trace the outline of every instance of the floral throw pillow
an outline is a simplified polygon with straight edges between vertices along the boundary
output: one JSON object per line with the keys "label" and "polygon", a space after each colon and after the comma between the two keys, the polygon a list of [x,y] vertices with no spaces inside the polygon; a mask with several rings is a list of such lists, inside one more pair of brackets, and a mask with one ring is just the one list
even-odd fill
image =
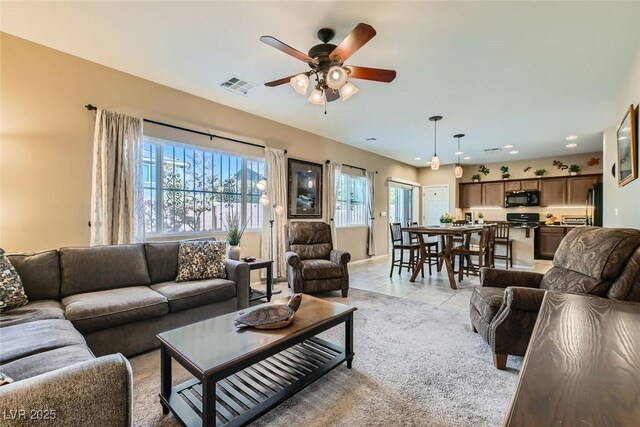
{"label": "floral throw pillow", "polygon": [[225,266],[226,252],[226,242],[209,240],[210,241],[197,241],[181,242],[179,249],[178,260],[178,272],[176,282],[208,279],[217,278],[226,278],[226,270]]}
{"label": "floral throw pillow", "polygon": [[0,248],[0,312],[7,311],[27,304],[28,300],[26,295],[20,278],[17,272],[7,257],[4,250]]}

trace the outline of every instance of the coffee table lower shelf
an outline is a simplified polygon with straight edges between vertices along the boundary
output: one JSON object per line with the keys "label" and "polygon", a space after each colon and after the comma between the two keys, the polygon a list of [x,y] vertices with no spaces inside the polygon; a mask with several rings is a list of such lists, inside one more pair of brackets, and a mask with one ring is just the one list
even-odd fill
{"label": "coffee table lower shelf", "polygon": [[[229,376],[216,383],[216,426],[239,426],[247,424],[296,393],[348,359],[345,349],[316,337],[312,337]],[[172,388],[171,395],[167,398],[160,396],[163,404],[167,405],[180,421],[188,426],[202,426],[203,387],[200,381],[193,379]]]}

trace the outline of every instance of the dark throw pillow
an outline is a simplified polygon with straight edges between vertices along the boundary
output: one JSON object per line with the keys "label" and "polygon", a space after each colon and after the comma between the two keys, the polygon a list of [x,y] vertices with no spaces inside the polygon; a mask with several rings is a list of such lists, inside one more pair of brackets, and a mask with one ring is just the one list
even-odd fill
{"label": "dark throw pillow", "polygon": [[226,252],[226,242],[209,240],[207,241],[191,241],[181,242],[179,249],[178,260],[178,273],[176,278],[176,282],[217,278],[226,278],[226,270],[225,266]]}
{"label": "dark throw pillow", "polygon": [[0,312],[2,312],[26,305],[28,303],[28,299],[26,295],[20,278],[17,272],[7,257],[4,250],[0,248]]}

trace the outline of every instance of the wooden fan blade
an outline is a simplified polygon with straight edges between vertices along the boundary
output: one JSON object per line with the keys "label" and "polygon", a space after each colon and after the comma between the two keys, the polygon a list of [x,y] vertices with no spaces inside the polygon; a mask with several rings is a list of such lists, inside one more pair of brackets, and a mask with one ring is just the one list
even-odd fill
{"label": "wooden fan blade", "polygon": [[279,50],[287,54],[304,62],[316,64],[316,60],[271,36],[263,36],[259,38],[262,42]]}
{"label": "wooden fan blade", "polygon": [[396,76],[396,70],[391,70],[354,66],[346,66],[350,71],[349,78],[363,79],[388,83],[394,80]]}
{"label": "wooden fan blade", "polygon": [[286,83],[289,83],[291,78],[299,74],[299,73],[294,75],[286,77],[276,80],[265,83],[265,86],[271,87],[275,87]]}
{"label": "wooden fan blade", "polygon": [[340,62],[344,62],[366,43],[376,35],[376,30],[371,26],[360,22],[351,32],[333,51],[330,55],[331,58],[338,57],[340,58]]}
{"label": "wooden fan blade", "polygon": [[327,102],[332,102],[339,99],[340,98],[340,94],[338,90],[334,90],[330,88],[329,88],[325,90],[325,94]]}

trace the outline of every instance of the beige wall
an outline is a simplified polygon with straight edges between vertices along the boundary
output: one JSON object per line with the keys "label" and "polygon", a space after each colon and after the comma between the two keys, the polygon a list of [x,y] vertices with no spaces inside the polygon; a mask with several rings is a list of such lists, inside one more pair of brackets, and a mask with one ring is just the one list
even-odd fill
{"label": "beige wall", "polygon": [[[640,195],[640,179],[636,179],[623,187],[618,187],[618,180],[610,173],[612,165],[616,163],[617,152],[616,134],[619,123],[604,131],[603,146],[605,162],[603,217],[605,226],[614,227],[629,227],[640,228],[640,216],[638,212],[638,195]],[[640,102],[640,49],[638,49],[635,60],[631,68],[618,96],[617,109],[617,116],[620,122],[631,104],[637,107]]]}
{"label": "beige wall", "polygon": [[[275,147],[288,150],[288,156],[320,163],[328,159],[377,170],[375,207],[376,215],[387,210],[386,178],[392,175],[416,182],[418,172],[414,167],[201,98],[5,34],[0,35],[1,46],[2,134],[0,181],[0,246],[9,251],[39,250],[64,246],[89,244],[89,229],[88,225],[91,184],[91,167],[94,114],[82,108],[87,102],[108,109],[197,129],[227,133]],[[164,138],[248,154],[260,154],[261,150],[221,141],[210,142],[208,138],[145,125],[145,131]],[[355,261],[366,257],[366,227],[338,230],[338,246],[351,252]],[[386,253],[387,227],[385,221],[376,221],[376,247],[379,253]],[[260,233],[249,233],[242,242],[247,252],[258,254]]]}

